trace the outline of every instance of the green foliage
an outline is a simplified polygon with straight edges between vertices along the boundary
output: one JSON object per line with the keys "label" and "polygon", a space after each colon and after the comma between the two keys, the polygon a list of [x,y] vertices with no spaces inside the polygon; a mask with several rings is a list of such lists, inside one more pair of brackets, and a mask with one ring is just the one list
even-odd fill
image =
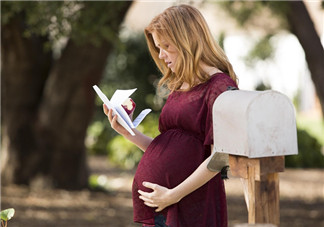
{"label": "green foliage", "polygon": [[0,212],[1,218],[1,226],[3,227],[7,227],[7,222],[14,216],[15,212],[14,208],[8,208],[10,209],[3,210]]}
{"label": "green foliage", "polygon": [[254,46],[249,52],[245,58],[245,62],[248,66],[253,67],[256,62],[260,60],[264,61],[273,57],[274,48],[271,42],[271,38],[276,31],[277,30],[284,28],[285,30],[288,26],[286,19],[286,15],[288,12],[288,7],[286,2],[280,1],[225,1],[219,3],[222,7],[230,16],[234,18],[241,27],[245,27],[249,24],[253,24],[259,20],[260,20],[260,16],[266,12],[271,12],[275,16],[269,20],[274,20],[274,18],[280,22],[280,25],[274,30],[267,27],[266,33]]}
{"label": "green foliage", "polygon": [[97,120],[91,123],[87,130],[86,146],[90,154],[94,154],[107,155],[107,149],[106,149],[108,141],[112,139],[112,138],[118,134],[110,127],[108,120],[105,116],[103,112],[101,110],[101,114],[103,115],[104,119],[100,121],[101,120]]}
{"label": "green foliage", "polygon": [[[143,151],[138,148],[132,143],[125,139],[120,135],[112,139],[108,145],[108,154],[109,160],[123,168],[130,169],[134,168],[138,163],[143,155]],[[158,127],[158,116],[153,114],[148,116],[138,128],[138,130],[142,132],[146,135],[153,138],[159,134]]]}
{"label": "green foliage", "polygon": [[224,31],[223,31],[219,34],[218,39],[218,43],[220,47],[224,50],[224,43],[226,36]]}
{"label": "green foliage", "polygon": [[124,168],[129,169],[133,168],[138,163],[142,156],[142,151],[133,144],[119,135],[112,139],[108,145],[109,154],[108,156],[110,161]]}
{"label": "green foliage", "polygon": [[89,177],[88,184],[91,190],[106,192],[108,191],[108,181],[106,176],[102,175],[92,175]]}
{"label": "green foliage", "polygon": [[320,144],[324,147],[324,119],[320,116],[309,116],[300,114],[298,115],[297,116],[297,124],[300,129],[304,129],[305,130],[312,136],[318,140]]}
{"label": "green foliage", "polygon": [[1,220],[7,221],[9,220],[14,216],[15,212],[14,208],[8,208],[10,209],[3,210],[0,212],[1,218]]}
{"label": "green foliage", "polygon": [[218,3],[232,16],[232,17],[236,19],[240,26],[244,26],[253,16],[257,15],[262,7],[262,4],[258,2],[248,1],[222,1]]}
{"label": "green foliage", "polygon": [[24,8],[28,8],[27,2],[22,2],[16,3],[4,1],[2,1],[1,4],[1,25],[3,25],[7,24],[14,15],[18,14],[23,11]]}
{"label": "green foliage", "polygon": [[296,155],[286,156],[285,161],[286,167],[303,168],[324,168],[324,157],[322,153],[321,152],[321,144],[312,136],[305,130],[298,129],[297,131],[298,147],[298,155]]}
{"label": "green foliage", "polygon": [[281,23],[281,27],[285,29],[289,28],[288,27],[287,19],[286,16],[289,12],[289,7],[287,3],[287,1],[266,1],[264,2],[263,3],[264,7],[268,7],[277,17],[280,21]]}
{"label": "green foliage", "polygon": [[270,59],[273,57],[274,49],[273,45],[271,43],[271,39],[272,35],[270,34],[267,35],[259,40],[249,52],[245,57],[244,59],[247,64],[247,65],[252,66],[258,61],[261,60],[265,60]]}
{"label": "green foliage", "polygon": [[121,11],[125,6],[131,2],[115,1],[97,1],[93,2],[89,1],[84,2],[79,2],[80,12],[83,12],[78,18],[78,20],[73,20],[71,24],[73,29],[71,36],[71,38],[80,42],[86,42],[90,40],[95,45],[99,46],[103,40],[105,40],[118,44],[119,39],[118,37],[119,19],[120,15],[116,13]]}
{"label": "green foliage", "polygon": [[73,20],[77,20],[78,16],[74,13],[69,13],[74,8],[81,8],[79,7],[75,7],[79,4],[76,2],[63,2],[59,1],[53,2],[33,2],[23,1],[19,2],[13,1],[15,2],[2,2],[2,9],[2,24],[6,24],[17,15],[25,15],[26,20],[25,21],[26,26],[28,26],[24,35],[27,37],[29,37],[34,34],[43,36],[51,33],[53,39],[57,39],[63,36],[68,36],[70,29],[70,24]]}
{"label": "green foliage", "polygon": [[124,40],[120,48],[116,49],[113,54],[109,57],[105,75],[101,84],[103,84],[104,91],[111,96],[116,89],[116,88],[123,89],[138,88],[131,98],[136,102],[135,116],[143,109],[149,107],[158,112],[162,108],[163,100],[156,95],[156,84],[159,79],[160,74],[148,51],[145,39],[143,34],[140,35],[134,35]]}
{"label": "green foliage", "polygon": [[266,84],[262,81],[258,83],[255,88],[256,91],[260,91],[271,90],[272,89],[270,85]]}
{"label": "green foliage", "polygon": [[71,1],[11,1],[9,2],[2,2],[2,10],[1,19],[2,25],[6,24],[17,15],[24,15],[26,19],[25,24],[28,28],[24,34],[27,38],[33,35],[48,36],[53,43],[63,37],[67,37],[71,38],[76,42],[80,44],[86,42],[90,42],[96,45],[100,45],[103,40],[105,40],[116,43],[119,39],[117,38],[119,23],[119,19],[120,15],[116,13],[121,9],[131,2],[115,1],[103,2]]}
{"label": "green foliage", "polygon": [[277,17],[281,22],[281,27],[286,28],[287,24],[285,16],[288,12],[288,7],[286,1],[244,1],[220,1],[219,4],[230,16],[234,18],[241,27],[243,27],[250,23],[254,20],[259,20],[259,15],[263,13],[266,8],[270,10],[277,15]]}

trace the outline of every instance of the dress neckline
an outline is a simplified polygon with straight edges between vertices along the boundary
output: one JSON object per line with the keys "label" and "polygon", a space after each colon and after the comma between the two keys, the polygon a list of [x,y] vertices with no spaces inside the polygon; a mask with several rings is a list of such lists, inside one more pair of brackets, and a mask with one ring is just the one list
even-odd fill
{"label": "dress neckline", "polygon": [[190,92],[194,90],[203,85],[204,85],[208,84],[211,80],[213,78],[217,76],[217,74],[226,74],[223,72],[217,72],[213,74],[212,74],[209,79],[205,82],[204,83],[200,83],[193,87],[189,90],[188,91],[176,90],[171,93],[177,92],[175,93],[185,93]]}

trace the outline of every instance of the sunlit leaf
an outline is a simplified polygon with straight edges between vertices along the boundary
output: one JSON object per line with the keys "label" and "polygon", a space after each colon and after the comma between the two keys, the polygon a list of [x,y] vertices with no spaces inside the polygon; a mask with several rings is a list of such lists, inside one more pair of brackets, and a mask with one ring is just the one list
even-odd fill
{"label": "sunlit leaf", "polygon": [[15,212],[14,208],[11,208],[4,210],[0,212],[1,218],[2,220],[7,221],[9,220],[14,216]]}

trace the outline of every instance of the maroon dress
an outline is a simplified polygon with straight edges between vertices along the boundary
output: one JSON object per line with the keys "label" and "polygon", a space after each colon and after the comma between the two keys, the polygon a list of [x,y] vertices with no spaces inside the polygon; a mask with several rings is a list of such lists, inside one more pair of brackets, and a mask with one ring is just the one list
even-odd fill
{"label": "maroon dress", "polygon": [[227,210],[224,184],[219,173],[207,183],[185,197],[179,202],[164,209],[162,212],[156,213],[154,208],[146,206],[139,196],[138,190],[149,192],[153,191],[141,185],[143,181],[155,183],[168,188],[173,188],[181,183],[198,168],[198,167],[211,153],[210,147],[213,143],[212,114],[212,109],[215,99],[223,92],[227,90],[228,86],[236,87],[234,81],[227,75],[223,73],[217,73],[210,78],[207,82],[198,85],[186,92],[177,91],[170,94],[162,110],[159,120],[159,129],[161,133],[151,143],[146,150],[138,166],[133,183],[133,195],[134,221],[148,225],[154,225],[154,217],[163,215],[166,219],[166,225],[172,227],[220,227],[227,226]]}

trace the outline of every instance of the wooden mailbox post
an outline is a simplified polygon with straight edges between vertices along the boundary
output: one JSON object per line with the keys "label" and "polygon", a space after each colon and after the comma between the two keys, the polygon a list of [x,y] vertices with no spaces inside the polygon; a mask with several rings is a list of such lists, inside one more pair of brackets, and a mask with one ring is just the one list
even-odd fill
{"label": "wooden mailbox post", "polygon": [[[229,164],[232,175],[240,177],[243,183],[245,199],[248,210],[248,220],[249,224],[262,223],[271,223],[279,226],[280,222],[279,201],[279,177],[278,172],[284,172],[284,155],[294,155],[298,153],[296,124],[294,107],[288,98],[284,95],[275,91],[251,91],[235,90],[222,93],[215,101],[213,108],[214,152],[221,154],[229,154]],[[216,165],[217,161],[213,157],[208,166],[211,170]]]}

